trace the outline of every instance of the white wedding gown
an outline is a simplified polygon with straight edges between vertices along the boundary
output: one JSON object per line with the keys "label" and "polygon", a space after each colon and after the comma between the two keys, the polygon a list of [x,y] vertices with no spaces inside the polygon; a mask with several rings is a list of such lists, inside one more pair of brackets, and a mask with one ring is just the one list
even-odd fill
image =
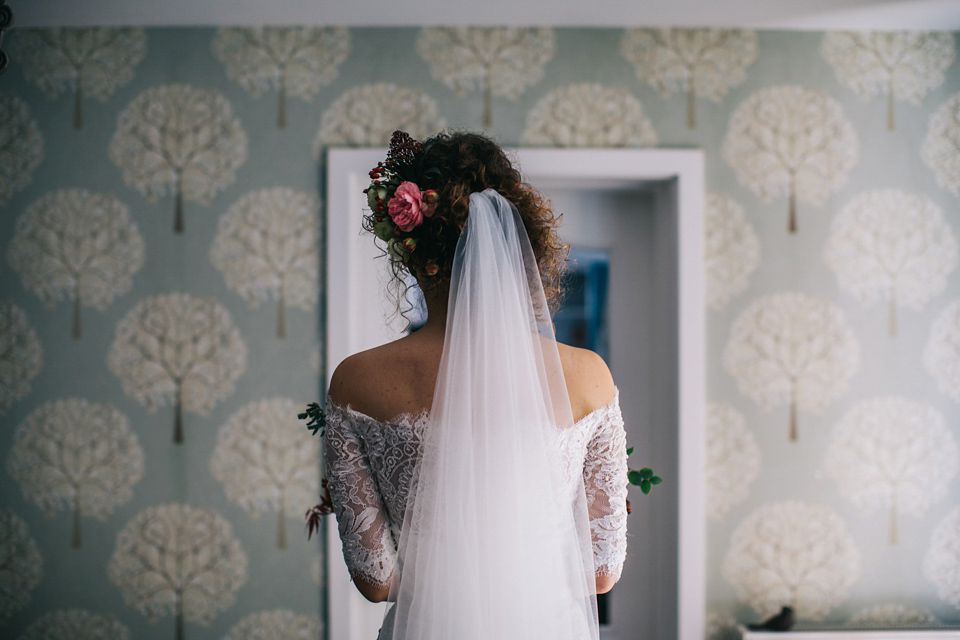
{"label": "white wedding gown", "polygon": [[535,255],[516,207],[494,189],[470,195],[469,216],[455,250],[444,339],[432,407],[418,415],[400,415],[385,424],[327,399],[326,468],[346,563],[352,575],[381,586],[389,585],[393,605],[380,632],[381,640],[600,640],[594,584],[597,574],[619,577],[626,551],[626,444],[618,397],[575,423]]}
{"label": "white wedding gown", "polygon": [[[348,407],[337,406],[327,397],[325,457],[328,484],[335,509],[346,564],[351,574],[381,586],[388,584],[397,564],[397,547],[413,473],[420,456],[423,432],[428,422],[427,411],[415,415],[403,414],[388,422],[381,422]],[[626,526],[627,468],[625,435],[618,394],[608,405],[595,410],[561,433],[561,449],[567,482],[575,486],[576,475],[581,473],[587,496],[595,573],[619,578],[626,553]]]}

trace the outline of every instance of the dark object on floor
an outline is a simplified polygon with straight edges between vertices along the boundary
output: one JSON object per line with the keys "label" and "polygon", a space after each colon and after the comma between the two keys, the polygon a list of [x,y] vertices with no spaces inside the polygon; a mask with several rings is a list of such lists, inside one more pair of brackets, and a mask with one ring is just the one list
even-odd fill
{"label": "dark object on floor", "polygon": [[791,629],[795,623],[795,617],[794,610],[788,606],[783,606],[780,613],[760,624],[752,624],[748,625],[749,630],[760,631],[764,630],[775,631],[787,631]]}

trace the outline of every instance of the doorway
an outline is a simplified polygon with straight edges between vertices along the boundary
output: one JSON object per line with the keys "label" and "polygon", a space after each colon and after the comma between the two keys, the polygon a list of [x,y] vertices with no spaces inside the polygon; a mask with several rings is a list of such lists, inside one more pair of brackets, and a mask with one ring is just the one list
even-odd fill
{"label": "doorway", "polygon": [[[704,531],[702,493],[704,380],[703,215],[703,154],[698,150],[571,150],[519,149],[511,151],[526,179],[542,191],[565,216],[561,236],[585,255],[610,256],[606,310],[610,365],[619,386],[630,446],[636,446],[630,467],[652,466],[666,481],[647,497],[631,488],[634,511],[629,520],[628,556],[622,577],[607,601],[608,622],[601,630],[603,640],[624,640],[640,637],[701,640],[704,630],[705,586]],[[389,322],[390,306],[381,292],[386,277],[372,240],[361,233],[360,218],[369,168],[385,157],[384,149],[331,149],[328,156],[327,231],[327,376],[345,356],[399,337],[403,322]],[[337,640],[369,640],[376,637],[386,607],[367,603],[349,581],[335,525],[327,528],[329,638]]]}
{"label": "doorway", "polygon": [[557,339],[593,350],[605,359],[618,386],[629,446],[635,449],[628,461],[631,468],[651,467],[667,481],[645,497],[636,486],[629,489],[633,512],[628,518],[628,554],[621,579],[609,594],[598,597],[602,639],[677,638],[677,462],[678,458],[677,401],[677,341],[678,309],[675,284],[677,274],[675,215],[658,215],[659,210],[672,210],[674,180],[628,184],[582,184],[575,188],[547,181],[540,189],[551,200],[555,211],[564,215],[560,232],[564,241],[571,245],[571,277],[562,308],[556,313]]}

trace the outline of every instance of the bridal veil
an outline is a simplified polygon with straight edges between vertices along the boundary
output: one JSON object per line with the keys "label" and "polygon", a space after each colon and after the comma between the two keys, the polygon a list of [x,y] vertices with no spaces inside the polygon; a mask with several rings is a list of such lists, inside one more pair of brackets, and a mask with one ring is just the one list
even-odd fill
{"label": "bridal veil", "polygon": [[595,640],[599,638],[591,541],[582,480],[569,482],[558,434],[574,424],[548,308],[532,248],[516,208],[495,190],[471,194],[468,220],[457,245],[450,290],[444,347],[418,473],[411,488],[399,543],[399,579],[392,584],[392,630],[386,624],[381,640]]}

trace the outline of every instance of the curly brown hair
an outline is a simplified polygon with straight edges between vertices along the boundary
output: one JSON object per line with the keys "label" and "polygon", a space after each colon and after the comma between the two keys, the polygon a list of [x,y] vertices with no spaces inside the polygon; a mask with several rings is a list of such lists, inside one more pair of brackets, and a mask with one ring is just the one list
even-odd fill
{"label": "curly brown hair", "polygon": [[[394,236],[399,242],[409,237],[416,240],[416,250],[405,253],[403,259],[390,255],[395,287],[400,291],[405,291],[404,277],[407,272],[413,275],[426,293],[443,295],[448,291],[456,246],[468,218],[470,194],[492,187],[516,206],[530,240],[538,265],[545,295],[552,308],[562,300],[564,275],[569,246],[563,243],[557,232],[561,216],[554,213],[550,203],[535,189],[525,182],[504,151],[494,140],[482,134],[470,132],[444,132],[423,141],[422,167],[437,170],[425,172],[428,176],[417,182],[421,190],[434,189],[440,196],[434,214],[409,232],[394,229]],[[364,216],[363,227],[372,233],[377,221],[375,211]],[[430,274],[435,265],[436,273]]]}

